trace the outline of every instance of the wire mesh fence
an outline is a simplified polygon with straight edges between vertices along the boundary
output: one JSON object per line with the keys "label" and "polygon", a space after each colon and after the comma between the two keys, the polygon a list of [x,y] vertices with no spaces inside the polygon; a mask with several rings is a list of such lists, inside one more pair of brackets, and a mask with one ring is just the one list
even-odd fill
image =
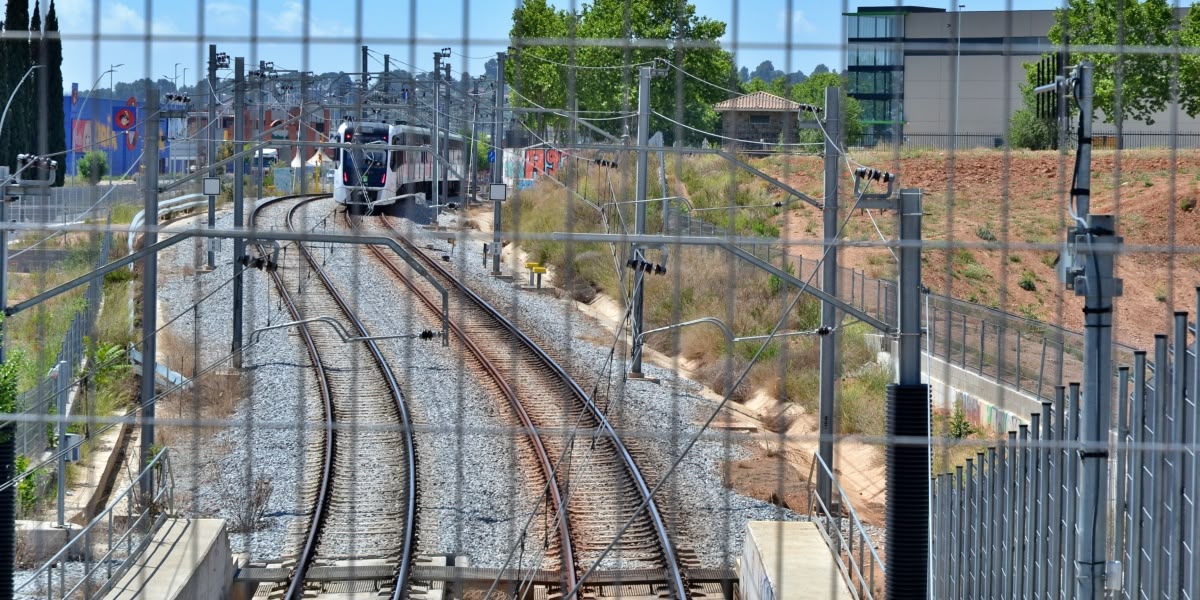
{"label": "wire mesh fence", "polygon": [[[584,596],[774,598],[799,585],[862,598],[901,597],[927,585],[935,597],[1074,597],[1082,580],[1121,598],[1198,598],[1195,334],[1178,312],[1200,279],[1196,50],[1200,22],[1183,7],[1128,0],[1139,19],[1119,22],[1102,3],[1072,3],[1058,30],[1054,10],[944,10],[938,7],[801,6],[793,1],[379,2],[74,2],[39,6],[38,19],[9,0],[6,27],[0,42],[30,60],[0,73],[15,110],[0,126],[0,162],[29,151],[58,158],[69,185],[8,203],[9,253],[25,272],[6,274],[6,350],[57,350],[58,377],[22,374],[12,413],[15,451],[30,467],[0,486],[45,519],[45,469],[62,450],[51,432],[62,418],[86,437],[83,470],[133,471],[168,446],[176,482],[172,507],[141,506],[146,520],[222,518],[232,549],[250,560],[232,579],[282,597],[357,591],[393,597],[432,587],[453,598]],[[1116,214],[1118,294],[1109,365],[1089,368],[1087,285],[1058,272],[1089,278],[1090,213]],[[895,411],[907,359],[900,319],[912,301],[919,303],[921,385],[931,385],[927,410]],[[920,295],[901,278],[899,189],[921,190]],[[80,306],[38,312],[82,276],[67,268],[73,245],[98,230],[106,233]],[[198,212],[164,218],[133,230],[123,223],[145,203],[148,185],[159,202],[185,196]],[[1083,390],[1102,377],[1117,387],[1106,444],[1082,427],[1100,401]],[[47,572],[24,546],[12,562],[1,537],[0,590]],[[1095,64],[1097,124],[1085,134],[1074,65]],[[84,186],[80,163],[98,149],[124,181]],[[84,338],[118,351],[116,372],[85,360]],[[898,481],[927,481],[929,507],[899,502]],[[927,437],[896,437],[898,414],[918,413]],[[1149,23],[1144,46],[1095,36]],[[1090,501],[1109,535],[1084,551]],[[212,172],[222,201],[208,220],[200,181]],[[1082,484],[1100,457],[1111,475],[1092,490]],[[900,467],[897,450],[917,445],[928,460]],[[64,393],[86,407],[58,417],[51,409]],[[55,576],[92,572],[70,553]],[[96,540],[77,540],[85,558],[106,552]],[[83,524],[100,514],[84,502],[71,513]],[[1035,85],[1055,87],[1054,103],[1033,99]]]}

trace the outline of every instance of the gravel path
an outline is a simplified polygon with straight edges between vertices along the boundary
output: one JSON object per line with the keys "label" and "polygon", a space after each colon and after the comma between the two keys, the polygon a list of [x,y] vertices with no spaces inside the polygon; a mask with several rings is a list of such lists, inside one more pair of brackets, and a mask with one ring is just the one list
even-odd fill
{"label": "gravel path", "polygon": [[[186,516],[229,518],[233,552],[247,552],[253,561],[272,558],[295,552],[286,542],[289,526],[299,517],[306,519],[311,508],[300,493],[301,487],[315,485],[316,476],[304,469],[304,461],[315,459],[321,440],[318,432],[304,426],[322,418],[308,356],[299,339],[283,329],[264,332],[259,342],[245,350],[242,377],[232,374],[228,358],[231,345],[233,252],[232,241],[222,240],[214,272],[196,274],[196,267],[205,259],[203,247],[186,240],[160,254],[160,320],[172,318],[200,300],[198,321],[193,310],[168,326],[169,335],[198,347],[201,369],[212,368],[200,377],[204,397],[194,399],[207,405],[216,386],[242,387],[246,400],[231,404],[232,412],[215,415],[211,406],[205,406],[204,417],[226,420],[215,427],[180,426],[173,441],[163,437],[178,449],[173,455],[178,505]],[[248,339],[252,330],[291,319],[272,293],[267,294],[272,285],[265,273],[251,269],[245,272],[244,332]],[[169,353],[173,346],[159,343],[169,365],[181,371],[193,367],[192,357]],[[217,228],[233,227],[231,214],[220,215]],[[261,519],[253,531],[245,531],[260,513]],[[159,411],[159,417],[175,417],[168,409]],[[184,394],[185,406],[193,401],[193,394]]]}

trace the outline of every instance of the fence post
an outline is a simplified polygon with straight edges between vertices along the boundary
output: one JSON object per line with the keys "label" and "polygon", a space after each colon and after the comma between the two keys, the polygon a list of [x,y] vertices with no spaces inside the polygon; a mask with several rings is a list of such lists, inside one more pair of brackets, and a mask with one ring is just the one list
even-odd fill
{"label": "fence post", "polygon": [[980,324],[980,333],[979,356],[979,366],[978,371],[981,376],[984,371],[985,344],[986,326],[986,322],[981,319],[979,322]]}
{"label": "fence post", "polygon": [[1016,346],[1016,359],[1015,374],[1016,386],[1018,391],[1022,390],[1021,381],[1021,333],[1018,329],[1017,333]]}
{"label": "fence post", "polygon": [[57,527],[65,528],[66,462],[66,455],[64,451],[64,446],[66,431],[66,423],[67,397],[69,388],[68,381],[70,375],[67,361],[60,361],[56,367],[56,374],[57,392],[56,396],[57,408],[57,441],[55,445],[56,453],[58,455],[56,476],[57,480]]}

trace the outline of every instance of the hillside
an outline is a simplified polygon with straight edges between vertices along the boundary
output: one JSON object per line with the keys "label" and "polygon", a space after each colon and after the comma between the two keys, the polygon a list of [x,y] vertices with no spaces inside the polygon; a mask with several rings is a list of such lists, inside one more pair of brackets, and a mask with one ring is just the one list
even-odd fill
{"label": "hillside", "polygon": [[[859,163],[899,173],[902,187],[921,187],[925,192],[924,239],[964,242],[972,247],[926,252],[924,281],[937,292],[1080,330],[1082,326],[1081,301],[1064,290],[1054,273],[1055,252],[1030,248],[1029,244],[1056,244],[1062,241],[1067,217],[1065,189],[1069,186],[1074,154],[972,150],[951,157],[936,151],[858,152],[851,157]],[[1168,150],[1121,151],[1119,158],[1114,151],[1096,151],[1093,158],[1092,211],[1118,214],[1118,230],[1130,249],[1118,259],[1118,276],[1125,280],[1125,295],[1117,301],[1115,339],[1143,348],[1150,348],[1155,333],[1168,331],[1171,310],[1195,311],[1195,290],[1200,281],[1200,211],[1195,210],[1200,194],[1200,151],[1180,151],[1174,158]],[[821,158],[777,156],[752,160],[752,164],[809,194],[822,195]],[[821,232],[820,212],[803,204],[773,217],[784,240],[820,240]],[[884,248],[847,248],[842,251],[842,265],[862,270],[875,277],[894,277],[893,259]],[[851,218],[845,234],[848,240],[880,240],[867,214],[860,210]],[[795,245],[792,254],[815,260],[822,252],[817,245]],[[873,215],[884,236],[892,237],[894,214]],[[842,207],[853,205],[852,184],[847,177],[842,188]]]}

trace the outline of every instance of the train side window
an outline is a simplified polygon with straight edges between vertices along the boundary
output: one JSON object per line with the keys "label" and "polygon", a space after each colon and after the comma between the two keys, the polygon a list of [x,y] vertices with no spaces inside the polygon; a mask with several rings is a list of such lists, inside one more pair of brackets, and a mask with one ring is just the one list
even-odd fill
{"label": "train side window", "polygon": [[[391,161],[390,170],[397,170],[403,163],[404,153],[399,150],[391,150]],[[395,146],[401,145],[399,136],[393,136],[391,139],[391,144]]]}

